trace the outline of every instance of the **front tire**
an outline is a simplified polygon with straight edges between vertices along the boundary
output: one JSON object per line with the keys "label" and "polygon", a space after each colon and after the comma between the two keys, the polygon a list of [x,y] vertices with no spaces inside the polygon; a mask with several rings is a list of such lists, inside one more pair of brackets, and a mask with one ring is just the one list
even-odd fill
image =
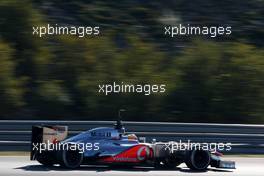
{"label": "front tire", "polygon": [[209,152],[208,151],[200,150],[189,150],[191,151],[186,151],[185,162],[188,168],[193,169],[191,170],[204,171],[208,168],[209,164],[210,166],[211,157]]}
{"label": "front tire", "polygon": [[168,156],[170,157],[165,158],[162,162],[166,168],[171,169],[173,169],[180,165],[180,164],[183,162],[178,159],[172,156]]}

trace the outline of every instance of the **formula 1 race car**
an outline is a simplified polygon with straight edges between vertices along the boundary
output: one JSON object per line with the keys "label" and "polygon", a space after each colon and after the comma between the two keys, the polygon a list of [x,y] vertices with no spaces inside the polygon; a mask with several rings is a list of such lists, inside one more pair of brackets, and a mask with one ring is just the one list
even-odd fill
{"label": "formula 1 race car", "polygon": [[235,162],[231,161],[223,161],[220,154],[217,152],[212,152],[204,150],[188,150],[171,152],[168,146],[168,143],[158,142],[146,143],[140,142],[135,134],[126,134],[122,123],[119,119],[113,127],[103,127],[95,128],[66,139],[68,130],[66,126],[33,126],[32,129],[31,152],[31,160],[36,160],[46,166],[51,166],[55,164],[71,169],[73,169],[85,164],[92,165],[117,165],[150,166],[166,168],[174,168],[184,162],[190,169],[199,171],[206,170],[209,166],[219,168],[235,169]]}

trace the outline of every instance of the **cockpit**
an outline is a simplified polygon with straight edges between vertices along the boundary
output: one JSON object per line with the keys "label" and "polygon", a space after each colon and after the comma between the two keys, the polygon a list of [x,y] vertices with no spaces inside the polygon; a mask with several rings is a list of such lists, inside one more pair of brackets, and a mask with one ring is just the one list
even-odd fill
{"label": "cockpit", "polygon": [[99,128],[96,128],[89,131],[90,135],[91,138],[102,139],[120,140],[137,141],[139,140],[135,134],[126,134],[125,132],[121,132],[121,134],[118,129],[107,127],[103,127]]}
{"label": "cockpit", "polygon": [[115,127],[101,127],[92,129],[87,132],[89,133],[91,138],[96,139],[105,139],[114,140],[131,141],[138,142],[138,137],[134,134],[126,134],[125,129],[122,124],[121,120],[118,120],[114,126]]}
{"label": "cockpit", "polygon": [[134,134],[128,134],[127,136],[128,140],[138,140],[138,137]]}

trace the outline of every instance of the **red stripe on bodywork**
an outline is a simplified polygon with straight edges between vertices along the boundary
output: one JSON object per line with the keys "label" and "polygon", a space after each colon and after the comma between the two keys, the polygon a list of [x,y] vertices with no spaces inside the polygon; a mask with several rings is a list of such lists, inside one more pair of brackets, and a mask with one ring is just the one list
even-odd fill
{"label": "red stripe on bodywork", "polygon": [[153,157],[153,152],[148,146],[141,144],[134,146],[130,148],[125,151],[121,152],[121,153],[114,156],[111,156],[100,159],[101,162],[112,163],[136,163],[145,161],[151,157],[152,155]]}

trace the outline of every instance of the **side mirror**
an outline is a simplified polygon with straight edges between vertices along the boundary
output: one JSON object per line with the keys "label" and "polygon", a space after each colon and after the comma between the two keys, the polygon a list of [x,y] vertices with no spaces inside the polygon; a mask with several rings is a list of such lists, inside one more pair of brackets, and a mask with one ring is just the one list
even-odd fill
{"label": "side mirror", "polygon": [[154,137],[152,140],[152,143],[156,143],[156,139]]}
{"label": "side mirror", "polygon": [[139,137],[139,142],[144,143],[146,143],[146,137]]}

